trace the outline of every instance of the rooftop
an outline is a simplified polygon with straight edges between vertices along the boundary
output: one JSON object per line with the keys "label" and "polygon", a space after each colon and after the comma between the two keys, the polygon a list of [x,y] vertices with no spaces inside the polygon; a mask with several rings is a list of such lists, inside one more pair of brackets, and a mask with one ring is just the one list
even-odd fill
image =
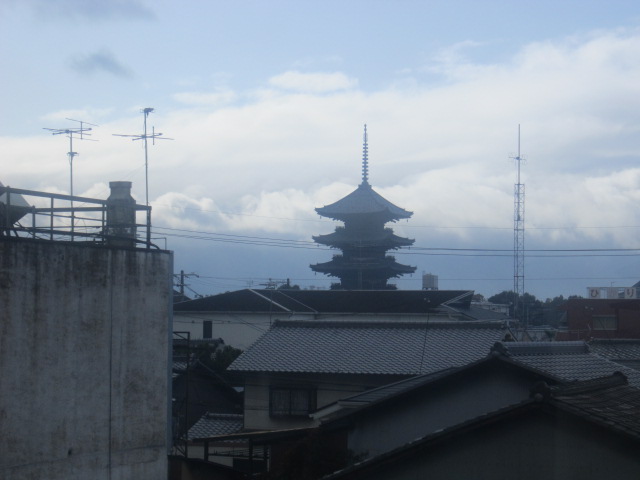
{"label": "rooftop", "polygon": [[411,314],[426,313],[445,303],[469,309],[472,292],[461,290],[439,290],[435,291],[417,290],[291,290],[245,289],[179,303],[174,306],[174,311],[179,312],[209,311],[226,312],[279,313],[332,313],[336,314],[349,313],[394,314],[405,313]]}
{"label": "rooftop", "polygon": [[504,324],[496,322],[452,322],[432,323],[384,322],[276,321],[270,330],[259,339],[233,362],[229,369],[238,372],[285,372],[309,373],[414,375],[434,372],[471,363],[484,357],[494,343],[503,339],[508,332]]}
{"label": "rooftop", "polygon": [[410,218],[413,213],[397,206],[390,202],[373,190],[369,183],[363,182],[352,192],[343,198],[331,204],[316,209],[317,213],[322,216],[343,221],[354,215],[379,215],[386,221],[384,222]]}
{"label": "rooftop", "polygon": [[243,428],[243,414],[232,414],[214,413],[206,412],[189,430],[189,439],[210,437],[220,435],[225,435],[237,433]]}
{"label": "rooftop", "polygon": [[545,372],[567,381],[582,381],[610,375],[616,372],[622,372],[628,379],[630,385],[640,388],[640,372],[591,352],[587,343],[580,341],[569,341],[565,342],[522,342],[516,343],[504,342],[495,348],[504,350],[513,360]]}

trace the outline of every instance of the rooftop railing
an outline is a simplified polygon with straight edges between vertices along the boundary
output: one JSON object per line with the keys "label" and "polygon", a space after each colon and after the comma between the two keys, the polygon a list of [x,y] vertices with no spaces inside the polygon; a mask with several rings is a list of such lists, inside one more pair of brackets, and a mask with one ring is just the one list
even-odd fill
{"label": "rooftop railing", "polygon": [[[14,188],[0,185],[0,237],[11,236],[56,241],[86,242],[101,243],[111,246],[151,248],[151,206],[137,205],[129,194],[131,182],[111,182],[111,196],[106,200]],[[118,188],[125,193],[125,197],[114,195]]]}

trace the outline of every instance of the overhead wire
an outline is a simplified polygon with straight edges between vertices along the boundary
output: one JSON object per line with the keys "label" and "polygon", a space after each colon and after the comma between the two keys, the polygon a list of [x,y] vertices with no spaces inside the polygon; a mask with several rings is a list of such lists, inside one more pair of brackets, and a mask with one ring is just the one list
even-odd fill
{"label": "overhead wire", "polygon": [[[155,226],[153,232],[170,237],[244,245],[267,246],[286,248],[332,250],[328,247],[322,246],[312,241],[247,235],[229,234],[197,230],[190,230]],[[412,246],[398,248],[392,253],[404,255],[447,256],[472,257],[512,257],[512,249],[500,248],[487,248],[481,247],[473,248],[429,247]],[[527,258],[561,258],[584,257],[623,257],[640,255],[640,248],[575,248],[559,249],[528,249],[526,254]]]}

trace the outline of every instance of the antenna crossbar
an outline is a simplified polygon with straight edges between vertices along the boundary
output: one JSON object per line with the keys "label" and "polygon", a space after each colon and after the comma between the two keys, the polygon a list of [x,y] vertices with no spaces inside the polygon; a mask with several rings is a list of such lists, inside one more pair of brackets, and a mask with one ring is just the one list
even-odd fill
{"label": "antenna crossbar", "polygon": [[[74,138],[82,140],[98,141],[94,139],[86,138],[91,136],[92,127],[97,127],[98,125],[82,121],[69,118],[64,118],[67,120],[79,123],[80,127],[75,127],[59,129],[43,127],[53,135],[66,135],[69,139],[69,150],[67,154],[69,158],[70,170],[70,195],[72,198],[74,194],[73,185],[73,159],[80,154],[73,150],[73,142]],[[71,199],[71,228],[72,238],[74,234],[75,218],[73,207],[73,199]],[[85,125],[90,125],[90,127],[86,127]]]}
{"label": "antenna crossbar", "polygon": [[[145,156],[145,189],[146,205],[149,206],[149,195],[148,172],[148,140],[152,139],[152,145],[155,145],[155,139],[164,140],[174,140],[171,138],[163,137],[163,133],[155,133],[155,127],[152,127],[152,131],[149,135],[147,128],[147,118],[154,110],[155,108],[147,107],[141,110],[143,114],[143,133],[139,134],[113,134],[111,135],[122,137],[131,138],[132,141],[143,140]],[[150,215],[150,211],[148,209],[148,215]]]}

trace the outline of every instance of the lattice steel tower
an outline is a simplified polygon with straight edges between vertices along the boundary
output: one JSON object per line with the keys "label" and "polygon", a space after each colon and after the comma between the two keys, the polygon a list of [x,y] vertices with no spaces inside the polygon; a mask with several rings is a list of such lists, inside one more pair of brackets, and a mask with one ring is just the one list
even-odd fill
{"label": "lattice steel tower", "polygon": [[522,159],[520,151],[520,125],[518,125],[518,153],[516,157],[511,157],[516,161],[517,173],[517,180],[514,186],[514,249],[513,253],[514,259],[514,284],[513,288],[514,294],[514,316],[521,321],[519,307],[525,292],[524,283],[525,279],[524,266],[525,238],[525,186],[521,181],[521,163]]}

